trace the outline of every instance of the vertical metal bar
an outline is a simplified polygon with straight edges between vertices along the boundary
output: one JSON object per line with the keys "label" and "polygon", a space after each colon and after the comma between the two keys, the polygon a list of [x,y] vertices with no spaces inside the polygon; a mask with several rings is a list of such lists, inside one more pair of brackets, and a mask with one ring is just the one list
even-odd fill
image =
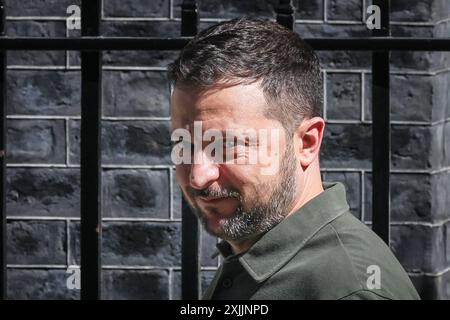
{"label": "vertical metal bar", "polygon": [[[2,50],[0,53],[0,212],[1,216],[0,237],[0,278],[1,286],[0,299],[4,301],[7,297],[7,276],[6,263],[7,265],[6,256],[6,229],[7,225],[6,216],[6,204],[5,200],[6,184],[6,137],[7,133],[6,120],[7,109],[6,96],[6,51]],[[0,36],[5,36],[5,5],[4,0],[0,0]]]}
{"label": "vertical metal bar", "polygon": [[[101,295],[101,167],[101,99],[102,71],[101,52],[97,51],[88,52],[84,50],[81,54],[81,180],[81,299],[86,300],[100,299]],[[101,0],[82,0],[81,18],[82,22],[82,36],[98,36],[101,16]]]}
{"label": "vertical metal bar", "polygon": [[195,36],[198,32],[198,22],[199,24],[198,10],[196,0],[183,0],[182,6],[181,19],[181,36]]}
{"label": "vertical metal bar", "polygon": [[[372,124],[373,142],[372,177],[373,194],[372,201],[373,213],[372,217],[373,223],[372,229],[389,245],[390,237],[390,158],[391,154],[390,127],[390,94],[389,61],[390,51],[374,51],[372,55],[372,115],[373,120]],[[381,29],[373,29],[373,36],[390,36],[389,16],[390,0],[374,0],[373,4],[380,7],[381,21]]]}
{"label": "vertical metal bar", "polygon": [[200,296],[200,251],[200,229],[198,220],[191,211],[184,197],[182,200],[182,271],[181,269],[182,277],[182,300],[197,300]]}
{"label": "vertical metal bar", "polygon": [[277,17],[276,19],[278,23],[292,30],[293,30],[295,23],[295,19],[294,8],[292,4],[292,0],[280,0],[280,4],[276,7]]}
{"label": "vertical metal bar", "polygon": [[[194,300],[199,299],[200,295],[200,233],[199,222],[196,216],[191,211],[184,197],[182,200],[182,272],[181,270],[182,278],[182,299],[189,300]],[[196,1],[188,0],[184,0],[182,4],[181,27],[181,36],[194,36],[198,31],[198,14]]]}

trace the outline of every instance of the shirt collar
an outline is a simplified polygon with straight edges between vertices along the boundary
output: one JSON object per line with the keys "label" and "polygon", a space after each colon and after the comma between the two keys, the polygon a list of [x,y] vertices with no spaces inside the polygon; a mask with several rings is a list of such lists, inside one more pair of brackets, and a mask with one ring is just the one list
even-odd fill
{"label": "shirt collar", "polygon": [[[263,235],[249,250],[242,254],[236,256],[243,267],[252,277],[255,281],[260,282],[264,281],[284,266],[297,252],[301,250],[305,243],[324,226],[344,213],[349,210],[344,184],[337,182],[323,182],[324,191],[306,203],[299,209]],[[233,258],[230,246],[226,241],[221,241],[217,246],[219,251],[215,255],[216,257],[219,252],[227,259]]]}

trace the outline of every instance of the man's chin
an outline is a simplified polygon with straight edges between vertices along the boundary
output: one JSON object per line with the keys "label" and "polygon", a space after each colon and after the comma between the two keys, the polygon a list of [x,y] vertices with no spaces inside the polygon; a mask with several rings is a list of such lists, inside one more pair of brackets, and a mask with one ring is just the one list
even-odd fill
{"label": "man's chin", "polygon": [[223,233],[223,226],[226,222],[227,218],[222,218],[215,216],[211,217],[210,215],[209,217],[203,216],[202,219],[203,225],[206,231],[210,234],[214,236],[220,237]]}

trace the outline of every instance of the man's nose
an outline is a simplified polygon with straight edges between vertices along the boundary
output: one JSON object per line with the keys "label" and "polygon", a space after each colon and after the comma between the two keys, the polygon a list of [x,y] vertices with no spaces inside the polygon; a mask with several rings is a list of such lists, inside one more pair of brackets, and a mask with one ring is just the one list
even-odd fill
{"label": "man's nose", "polygon": [[195,162],[191,165],[190,174],[190,184],[192,188],[199,189],[203,189],[207,187],[214,182],[219,178],[219,168],[217,164],[211,159],[207,158],[202,152],[196,156]]}

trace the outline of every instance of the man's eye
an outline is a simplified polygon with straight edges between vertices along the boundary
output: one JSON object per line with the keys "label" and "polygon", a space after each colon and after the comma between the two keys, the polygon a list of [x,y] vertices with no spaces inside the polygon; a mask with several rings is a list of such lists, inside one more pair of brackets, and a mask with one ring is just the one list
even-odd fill
{"label": "man's eye", "polygon": [[235,142],[233,140],[229,140],[224,142],[224,147],[227,148],[231,148],[235,146]]}
{"label": "man's eye", "polygon": [[224,147],[227,148],[240,147],[244,147],[246,146],[246,142],[241,140],[233,141],[235,140],[229,140],[224,142]]}

